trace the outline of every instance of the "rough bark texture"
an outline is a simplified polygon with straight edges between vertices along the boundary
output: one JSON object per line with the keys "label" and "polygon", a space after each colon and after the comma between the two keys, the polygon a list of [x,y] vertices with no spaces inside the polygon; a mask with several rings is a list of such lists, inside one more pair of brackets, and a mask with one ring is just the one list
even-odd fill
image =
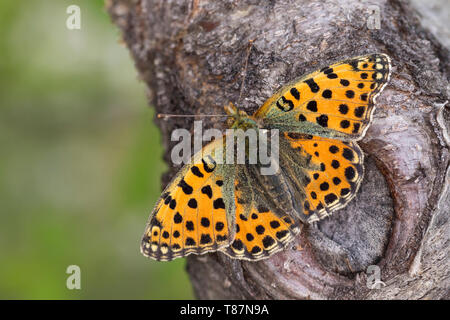
{"label": "rough bark texture", "polygon": [[[188,257],[187,266],[197,298],[205,299],[448,299],[450,284],[449,249],[450,203],[449,140],[450,110],[444,105],[448,99],[449,53],[432,35],[422,27],[416,13],[408,3],[401,1],[370,1],[381,9],[381,26],[380,30],[368,30],[366,22],[368,15],[367,5],[358,1],[259,1],[145,0],[137,1],[111,0],[106,3],[113,20],[120,28],[142,78],[150,90],[150,101],[159,113],[190,114],[223,114],[222,106],[232,100],[249,113],[253,112],[282,85],[295,78],[343,58],[374,52],[388,53],[393,63],[391,81],[378,99],[373,122],[361,144],[366,156],[366,173],[361,189],[351,204],[315,226],[306,226],[289,248],[264,261],[251,263],[233,260],[220,253]],[[193,128],[193,120],[189,118],[173,118],[169,120],[155,120],[161,129],[166,150],[165,159],[170,166],[171,131],[176,128]],[[379,289],[369,289],[366,282],[369,265],[379,265],[384,286]],[[226,128],[222,118],[204,119],[205,127]],[[164,186],[178,168],[173,168],[163,178]],[[245,69],[250,39],[253,43]],[[245,73],[246,77],[240,101],[241,83]]]}

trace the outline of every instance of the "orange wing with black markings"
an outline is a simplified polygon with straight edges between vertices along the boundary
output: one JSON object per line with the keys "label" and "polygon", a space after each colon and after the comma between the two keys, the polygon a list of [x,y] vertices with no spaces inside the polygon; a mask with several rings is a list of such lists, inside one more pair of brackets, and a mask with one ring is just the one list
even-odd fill
{"label": "orange wing with black markings", "polygon": [[[223,165],[218,164],[215,158],[215,151],[223,146],[222,139],[211,143],[197,155],[193,157],[192,164],[186,165],[164,191],[151,214],[141,242],[141,252],[146,256],[162,261],[171,260],[178,257],[182,257],[192,253],[199,254],[217,250],[228,245],[232,239],[234,230],[230,233],[231,227],[226,208],[226,201],[224,187],[227,182],[233,183],[231,174],[227,174],[226,169]],[[228,210],[234,210],[232,206],[228,206]]]}
{"label": "orange wing with black markings", "polygon": [[[280,209],[267,192],[267,188],[256,178],[252,174],[256,174],[257,170],[252,170],[250,166],[241,165],[236,167],[234,196],[235,202],[235,236],[230,246],[221,249],[224,253],[233,258],[255,261],[267,258],[274,253],[283,249],[300,231],[299,220],[293,210],[286,212]],[[278,201],[290,201],[289,197],[286,193],[286,197],[280,197]],[[281,176],[279,178],[284,180],[285,178]]]}
{"label": "orange wing with black markings", "polygon": [[233,258],[256,261],[267,258],[274,253],[280,251],[290,242],[294,239],[295,235],[300,232],[300,228],[298,220],[293,218],[289,215],[279,216],[268,208],[261,205],[257,207],[252,207],[251,213],[246,217],[243,213],[242,207],[236,202],[236,234],[234,239],[230,246],[221,249],[224,253]]}
{"label": "orange wing with black markings", "polygon": [[253,116],[263,119],[264,126],[271,129],[277,128],[284,132],[295,132],[345,140],[359,140],[364,134],[370,122],[376,96],[383,89],[389,78],[390,72],[390,60],[388,56],[383,54],[374,54],[353,58],[331,65],[292,82],[282,88],[262,105]]}
{"label": "orange wing with black markings", "polygon": [[347,142],[315,136],[291,133],[284,133],[280,156],[282,163],[282,167],[288,177],[294,175],[299,162],[298,158],[304,159],[308,159],[310,165],[300,168],[307,177],[306,182],[297,187],[302,189],[304,195],[303,204],[301,209],[306,219],[310,222],[319,220],[327,216],[332,212],[343,207],[355,196],[363,177],[363,164],[364,158],[363,153],[357,144],[351,141]]}

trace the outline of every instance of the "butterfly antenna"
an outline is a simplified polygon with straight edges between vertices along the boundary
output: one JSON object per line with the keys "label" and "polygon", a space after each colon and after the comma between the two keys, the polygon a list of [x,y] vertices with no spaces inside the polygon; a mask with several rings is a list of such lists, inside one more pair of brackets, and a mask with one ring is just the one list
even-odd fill
{"label": "butterfly antenna", "polygon": [[238,101],[238,105],[239,105],[241,100],[245,83],[245,80],[247,72],[249,58],[253,44],[254,40],[249,40],[249,44],[248,45],[246,59],[244,67],[244,74],[241,85],[240,93]]}
{"label": "butterfly antenna", "polygon": [[183,118],[202,117],[229,117],[231,116],[226,114],[222,114],[202,115],[203,114],[195,115],[190,115],[172,114],[166,114],[158,113],[157,116],[157,118],[161,118],[165,119],[172,118]]}

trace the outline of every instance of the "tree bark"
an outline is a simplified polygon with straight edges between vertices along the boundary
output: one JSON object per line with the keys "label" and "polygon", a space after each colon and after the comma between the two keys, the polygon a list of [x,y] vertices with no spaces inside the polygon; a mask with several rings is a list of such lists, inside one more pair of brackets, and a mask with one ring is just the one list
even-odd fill
{"label": "tree bark", "polygon": [[[422,27],[416,13],[409,3],[397,0],[369,2],[380,9],[380,29],[369,29],[366,22],[370,15],[367,5],[355,0],[344,1],[272,1],[140,0],[133,1],[109,0],[106,5],[114,22],[119,26],[141,77],[150,90],[150,102],[158,113],[189,114],[224,114],[222,106],[232,101],[251,114],[282,85],[295,78],[342,59],[367,53],[384,52],[392,58],[391,80],[377,101],[373,122],[360,144],[366,155],[364,180],[356,198],[346,207],[316,225],[307,226],[288,248],[266,260],[255,262],[233,260],[220,253],[187,257],[187,268],[196,296],[201,299],[450,299],[449,232],[450,192],[449,145],[450,111],[446,104],[449,97],[448,82],[450,73],[449,51],[439,43],[433,35]],[[155,119],[161,130],[166,151],[164,159],[170,166],[171,132],[177,128],[193,129],[193,118]],[[369,290],[373,265],[379,267],[383,284]],[[227,128],[222,118],[203,118],[204,127]],[[179,168],[172,166],[161,182],[164,187]]]}

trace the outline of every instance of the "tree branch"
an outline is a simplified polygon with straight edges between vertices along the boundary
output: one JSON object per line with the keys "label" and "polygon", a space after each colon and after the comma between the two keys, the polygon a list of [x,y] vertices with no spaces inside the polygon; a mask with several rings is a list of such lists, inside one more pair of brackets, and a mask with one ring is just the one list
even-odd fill
{"label": "tree branch", "polygon": [[[197,297],[201,299],[226,298],[261,299],[440,299],[447,298],[450,281],[449,250],[449,142],[450,110],[443,106],[448,99],[449,52],[428,32],[422,28],[414,10],[405,1],[372,1],[381,11],[381,30],[368,30],[366,23],[368,12],[366,5],[356,1],[226,1],[178,0],[168,1],[146,0],[138,1],[110,0],[107,7],[114,22],[119,26],[141,76],[151,91],[150,100],[158,113],[191,114],[221,114],[228,101],[238,102],[245,68],[246,76],[240,108],[252,113],[283,84],[306,73],[341,59],[367,53],[384,52],[391,56],[393,67],[391,81],[378,99],[373,122],[360,144],[366,154],[365,177],[358,195],[348,206],[315,226],[307,226],[289,248],[264,261],[250,262],[233,260],[220,253],[188,257],[187,266]],[[170,163],[170,132],[177,128],[193,128],[193,120],[189,118],[172,118],[168,120],[157,119],[166,149],[165,162]],[[369,265],[379,265],[385,286],[378,290],[368,288],[366,270]],[[226,128],[223,119],[208,118],[203,120],[207,127]],[[164,186],[179,168],[172,168],[163,178]],[[251,39],[253,44],[246,69],[248,44]]]}

